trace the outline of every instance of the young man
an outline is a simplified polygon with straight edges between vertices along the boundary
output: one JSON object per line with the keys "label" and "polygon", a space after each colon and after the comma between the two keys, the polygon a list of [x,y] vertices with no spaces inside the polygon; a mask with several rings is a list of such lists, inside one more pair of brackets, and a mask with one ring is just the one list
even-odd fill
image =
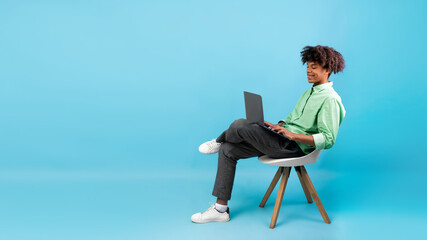
{"label": "young man", "polygon": [[191,220],[196,223],[217,222],[226,222],[230,220],[229,209],[226,203],[230,200],[233,185],[237,160],[263,155],[267,155],[274,158],[283,158],[303,156],[315,150],[328,149],[332,147],[336,139],[339,127],[345,115],[345,110],[340,97],[334,90],[329,79],[330,74],[343,71],[345,64],[342,55],[332,48],[324,46],[305,46],[301,52],[302,64],[307,63],[307,78],[309,83],[313,83],[313,87],[302,94],[296,106],[286,119],[282,120],[277,124],[264,123],[270,128],[282,134],[288,138],[281,137],[262,128],[256,124],[250,123],[244,119],[240,119],[233,122],[228,129],[217,138],[202,144],[199,148],[200,152],[206,154],[218,153],[218,168],[214,188],[212,194],[217,197],[217,202],[204,212],[193,214]]}

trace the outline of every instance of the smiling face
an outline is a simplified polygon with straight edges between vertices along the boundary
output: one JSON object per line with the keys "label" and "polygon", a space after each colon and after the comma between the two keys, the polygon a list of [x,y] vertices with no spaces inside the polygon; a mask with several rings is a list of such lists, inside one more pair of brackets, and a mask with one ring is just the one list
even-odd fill
{"label": "smiling face", "polygon": [[324,68],[319,64],[316,62],[307,62],[307,78],[309,83],[313,83],[314,85],[312,86],[316,86],[328,82],[329,74],[330,76],[330,72],[329,70]]}

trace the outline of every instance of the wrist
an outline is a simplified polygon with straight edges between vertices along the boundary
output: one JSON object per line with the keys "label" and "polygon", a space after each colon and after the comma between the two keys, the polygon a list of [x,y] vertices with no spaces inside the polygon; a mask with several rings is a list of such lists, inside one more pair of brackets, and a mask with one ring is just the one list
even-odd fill
{"label": "wrist", "polygon": [[291,133],[290,136],[290,140],[296,141],[298,137],[296,133]]}

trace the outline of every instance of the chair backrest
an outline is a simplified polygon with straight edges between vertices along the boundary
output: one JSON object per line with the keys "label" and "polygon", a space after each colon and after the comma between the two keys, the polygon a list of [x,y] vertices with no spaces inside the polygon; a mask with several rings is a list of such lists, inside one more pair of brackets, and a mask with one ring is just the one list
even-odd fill
{"label": "chair backrest", "polygon": [[279,159],[271,158],[266,155],[261,156],[257,159],[263,163],[272,165],[277,166],[282,166],[286,167],[293,166],[300,166],[310,164],[316,162],[321,152],[321,150],[314,150],[314,151],[306,155],[301,157],[291,158],[283,158]]}

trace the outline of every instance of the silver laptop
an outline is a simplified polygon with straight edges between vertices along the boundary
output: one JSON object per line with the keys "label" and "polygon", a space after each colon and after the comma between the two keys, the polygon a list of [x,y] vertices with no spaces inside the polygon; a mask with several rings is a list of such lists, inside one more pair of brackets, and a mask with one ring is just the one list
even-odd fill
{"label": "silver laptop", "polygon": [[269,128],[264,124],[264,120],[263,109],[262,100],[261,96],[256,94],[244,91],[245,106],[246,112],[246,118],[249,122],[258,124],[260,126],[267,130],[276,134],[282,137],[286,138],[285,136]]}

